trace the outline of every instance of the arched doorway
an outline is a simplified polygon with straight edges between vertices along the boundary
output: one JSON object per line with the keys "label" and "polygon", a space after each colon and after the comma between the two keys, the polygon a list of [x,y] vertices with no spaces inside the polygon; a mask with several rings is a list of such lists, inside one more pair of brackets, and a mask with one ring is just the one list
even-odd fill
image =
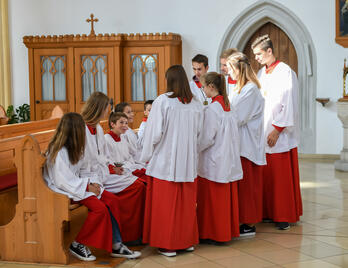
{"label": "arched doorway", "polygon": [[[257,32],[262,33],[271,25],[275,26],[283,32],[279,34],[279,38],[287,37],[292,44],[297,56],[289,58],[288,65],[292,65],[291,61],[297,59],[297,70],[299,85],[299,101],[300,129],[301,133],[300,138],[299,152],[304,153],[316,153],[316,105],[315,101],[316,93],[316,57],[314,45],[309,32],[306,27],[296,15],[290,10],[278,2],[270,0],[261,0],[253,4],[238,15],[228,27],[220,44],[217,56],[217,67],[219,64],[219,57],[222,51],[228,48],[236,48],[243,52],[249,46],[253,39],[253,34],[258,35]],[[287,48],[283,45],[285,43],[281,41],[278,48],[279,56],[286,53]],[[245,51],[252,60],[254,56],[250,57],[250,52]],[[271,33],[271,38],[274,38],[273,33]],[[255,62],[254,68],[258,69]]]}
{"label": "arched doorway", "polygon": [[292,42],[286,34],[285,32],[271,22],[268,22],[260,27],[259,29],[255,31],[253,35],[249,39],[249,40],[244,48],[243,53],[247,55],[250,61],[252,67],[256,73],[262,66],[256,61],[253,53],[251,47],[251,45],[256,38],[265,34],[269,35],[272,41],[274,49],[274,54],[277,59],[288,64],[298,75],[298,66],[297,55],[296,51]]}

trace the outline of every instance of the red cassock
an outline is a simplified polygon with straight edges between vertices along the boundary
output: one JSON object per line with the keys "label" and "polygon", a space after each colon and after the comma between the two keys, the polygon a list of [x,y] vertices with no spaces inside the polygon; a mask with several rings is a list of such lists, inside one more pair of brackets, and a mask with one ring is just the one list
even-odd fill
{"label": "red cassock", "polygon": [[[89,197],[78,202],[80,203],[88,208],[88,215],[82,227],[75,240],[80,243],[85,245],[107,250],[108,252],[112,252],[112,230],[111,217],[108,208],[109,208],[112,214],[118,223],[120,222],[120,217],[121,213],[119,208],[120,202],[119,198],[113,194],[109,192],[104,190],[100,199],[100,200],[95,196]],[[122,231],[121,226],[119,226],[122,235]]]}
{"label": "red cassock", "polygon": [[199,239],[211,239],[220,242],[225,242],[229,241],[234,237],[239,237],[239,225],[238,202],[238,182],[223,183],[219,183],[205,179],[205,178],[198,177],[197,211],[197,215],[199,231]]}
{"label": "red cassock", "polygon": [[302,214],[302,202],[301,197],[299,175],[298,158],[297,147],[287,152],[270,154],[266,154],[267,164],[264,168],[263,175],[263,190],[264,198],[263,209],[264,207],[263,217],[272,219],[276,222],[297,222]]}
{"label": "red cassock", "polygon": [[143,240],[144,243],[148,243],[153,247],[163,248],[171,250],[185,249],[198,243],[198,231],[196,211],[197,182],[172,182],[151,177],[148,179],[145,209]]}
{"label": "red cassock", "polygon": [[262,221],[263,215],[263,181],[262,183],[263,175],[263,170],[264,166],[260,166],[255,164],[251,161],[246,158],[241,157],[241,161],[243,172],[243,179],[238,181],[239,212],[239,217],[240,223],[251,224],[257,223]]}

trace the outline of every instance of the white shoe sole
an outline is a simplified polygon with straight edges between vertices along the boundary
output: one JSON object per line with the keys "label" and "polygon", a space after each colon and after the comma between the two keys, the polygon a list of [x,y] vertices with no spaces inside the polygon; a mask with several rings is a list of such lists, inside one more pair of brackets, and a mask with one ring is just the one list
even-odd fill
{"label": "white shoe sole", "polygon": [[186,252],[192,252],[196,249],[192,246],[190,247],[185,249]]}
{"label": "white shoe sole", "polygon": [[69,248],[69,252],[74,256],[79,259],[83,261],[95,261],[96,259],[97,258],[93,255],[88,258],[84,257],[81,256],[76,253],[70,249]]}
{"label": "white shoe sole", "polygon": [[116,258],[121,257],[119,258],[135,259],[141,256],[141,252],[137,251],[133,251],[133,254],[131,255],[118,254],[114,253],[110,253],[110,256]]}
{"label": "white shoe sole", "polygon": [[246,233],[240,234],[240,237],[246,237],[251,236],[255,236],[256,232],[248,232],[250,233]]}
{"label": "white shoe sole", "polygon": [[175,252],[163,252],[159,250],[158,249],[158,253],[167,257],[176,257],[177,253]]}

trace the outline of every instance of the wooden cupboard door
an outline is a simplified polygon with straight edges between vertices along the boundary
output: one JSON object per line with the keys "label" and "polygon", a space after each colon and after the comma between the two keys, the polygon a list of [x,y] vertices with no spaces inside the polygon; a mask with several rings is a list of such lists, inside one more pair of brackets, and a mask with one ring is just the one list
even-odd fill
{"label": "wooden cupboard door", "polygon": [[274,54],[277,59],[289,65],[297,74],[298,68],[298,63],[296,51],[292,42],[286,34],[285,32],[271,22],[268,22],[260,27],[251,37],[247,43],[244,49],[243,53],[246,54],[250,61],[250,63],[256,74],[262,66],[255,60],[255,56],[252,51],[251,45],[257,37],[261,36],[265,34],[268,34],[272,41],[274,49]]}
{"label": "wooden cupboard door", "polygon": [[34,113],[35,117],[30,120],[40,120],[49,118],[53,109],[58,104],[64,112],[74,111],[74,105],[73,96],[74,92],[73,81],[73,74],[72,76],[73,68],[69,63],[72,56],[67,49],[34,49],[34,99]]}
{"label": "wooden cupboard door", "polygon": [[93,92],[98,91],[105,93],[110,98],[115,98],[114,74],[114,55],[112,47],[97,48],[91,47],[89,48],[74,48],[75,66],[75,78],[76,100],[76,112],[80,113],[84,104]]}
{"label": "wooden cupboard door", "polygon": [[163,47],[126,47],[123,52],[124,58],[123,57],[124,67],[124,86],[123,91],[124,101],[131,105],[135,114],[134,121],[130,127],[135,128],[139,127],[143,117],[144,106],[145,100],[154,100],[159,95],[165,92],[165,56]]}

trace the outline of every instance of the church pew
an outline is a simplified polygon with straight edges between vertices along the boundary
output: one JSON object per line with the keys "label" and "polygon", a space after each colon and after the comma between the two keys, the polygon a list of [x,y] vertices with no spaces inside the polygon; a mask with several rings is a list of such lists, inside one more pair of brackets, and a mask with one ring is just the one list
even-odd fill
{"label": "church pew", "polygon": [[[43,139],[51,137],[53,130],[48,132],[29,135],[19,139],[15,138],[12,144],[16,144],[15,151],[15,164],[17,168],[18,180],[18,203],[16,206],[14,218],[7,224],[0,227],[0,256],[2,261],[13,261],[43,263],[63,264],[67,264],[69,261],[68,251],[64,249],[64,244],[68,244],[72,241],[64,242],[63,238],[65,223],[70,221],[76,209],[72,211],[69,198],[64,195],[53,192],[46,185],[42,176],[42,171],[45,160],[39,141],[43,144]],[[81,206],[81,208],[87,212],[86,208]]]}

